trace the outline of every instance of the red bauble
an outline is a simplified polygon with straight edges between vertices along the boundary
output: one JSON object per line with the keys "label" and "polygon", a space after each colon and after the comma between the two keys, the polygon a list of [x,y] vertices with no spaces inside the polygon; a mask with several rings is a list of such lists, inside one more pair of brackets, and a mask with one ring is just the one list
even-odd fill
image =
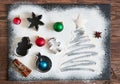
{"label": "red bauble", "polygon": [[38,37],[35,42],[37,46],[41,47],[45,45],[45,39],[41,37]]}
{"label": "red bauble", "polygon": [[21,23],[21,19],[18,17],[17,17],[13,19],[13,23],[17,25]]}

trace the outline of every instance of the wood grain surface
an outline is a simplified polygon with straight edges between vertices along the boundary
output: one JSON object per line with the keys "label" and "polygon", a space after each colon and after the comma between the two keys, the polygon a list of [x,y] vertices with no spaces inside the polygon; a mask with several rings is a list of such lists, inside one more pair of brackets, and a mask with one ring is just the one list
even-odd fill
{"label": "wood grain surface", "polygon": [[[120,84],[120,0],[0,0],[0,84]],[[8,81],[7,78],[8,58],[7,60],[8,49],[7,45],[8,46],[7,42],[8,37],[7,32],[8,32],[7,21],[7,4],[13,4],[17,2],[21,2],[21,1],[34,3],[35,4],[49,4],[53,3],[70,4],[111,4],[111,80],[103,80],[105,81],[97,80],[92,80],[91,82],[75,81],[49,81],[51,80],[45,81],[13,81]]]}

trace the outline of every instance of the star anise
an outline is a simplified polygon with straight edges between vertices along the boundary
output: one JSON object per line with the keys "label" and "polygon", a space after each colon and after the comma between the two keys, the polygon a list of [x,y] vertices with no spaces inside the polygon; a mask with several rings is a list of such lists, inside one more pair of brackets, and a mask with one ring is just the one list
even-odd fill
{"label": "star anise", "polygon": [[97,38],[101,38],[101,33],[103,32],[97,32],[97,31],[94,33],[96,39]]}

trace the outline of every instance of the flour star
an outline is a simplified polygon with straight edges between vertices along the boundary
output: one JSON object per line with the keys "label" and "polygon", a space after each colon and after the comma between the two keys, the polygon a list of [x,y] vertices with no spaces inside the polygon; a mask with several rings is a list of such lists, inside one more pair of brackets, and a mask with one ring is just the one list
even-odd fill
{"label": "flour star", "polygon": [[97,31],[94,33],[96,39],[97,38],[101,38],[101,33],[103,32],[97,32]]}
{"label": "flour star", "polygon": [[84,28],[87,22],[87,20],[82,18],[79,14],[76,19],[74,21],[76,25],[76,28]]}
{"label": "flour star", "polygon": [[29,28],[35,27],[36,31],[37,29],[38,31],[39,25],[43,25],[45,24],[41,21],[40,20],[42,17],[42,15],[36,16],[34,12],[32,12],[32,18],[27,18],[27,19],[31,24],[30,23]]}

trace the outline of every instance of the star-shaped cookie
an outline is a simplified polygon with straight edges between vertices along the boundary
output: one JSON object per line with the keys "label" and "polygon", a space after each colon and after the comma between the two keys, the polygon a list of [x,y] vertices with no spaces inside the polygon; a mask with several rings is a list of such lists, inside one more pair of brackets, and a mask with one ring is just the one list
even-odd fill
{"label": "star-shaped cookie", "polygon": [[32,18],[27,18],[27,19],[31,24],[30,23],[29,28],[31,28],[35,27],[36,31],[37,29],[38,31],[39,25],[43,25],[45,24],[41,21],[40,20],[42,17],[42,15],[36,16],[34,12],[32,12]]}

